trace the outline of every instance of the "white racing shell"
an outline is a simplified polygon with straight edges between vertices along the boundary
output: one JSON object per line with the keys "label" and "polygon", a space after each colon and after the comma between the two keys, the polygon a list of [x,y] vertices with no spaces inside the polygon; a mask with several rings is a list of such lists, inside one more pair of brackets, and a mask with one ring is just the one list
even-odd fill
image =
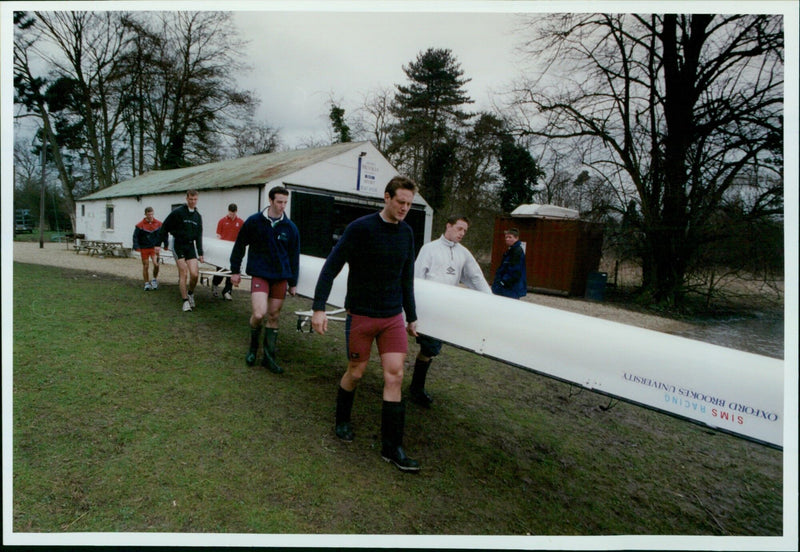
{"label": "white racing shell", "polygon": [[[784,361],[654,331],[430,281],[415,279],[415,291],[418,319],[418,331],[469,351],[635,404],[673,415],[719,430],[778,448],[783,446]],[[301,255],[298,293],[311,299],[324,259]],[[227,268],[232,243],[209,239],[206,248],[206,261]],[[343,307],[346,290],[347,266],[334,281],[328,304]]]}

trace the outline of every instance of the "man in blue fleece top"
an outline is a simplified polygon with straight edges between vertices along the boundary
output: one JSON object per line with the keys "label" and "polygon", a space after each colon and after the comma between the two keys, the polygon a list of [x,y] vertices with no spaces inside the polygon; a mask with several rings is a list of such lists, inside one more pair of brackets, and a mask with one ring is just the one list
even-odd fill
{"label": "man in blue fleece top", "polygon": [[283,369],[276,363],[276,345],[280,312],[287,292],[295,296],[299,272],[300,241],[297,227],[284,213],[290,191],[278,185],[269,191],[269,206],[266,211],[253,214],[243,224],[235,241],[230,258],[231,284],[238,286],[241,280],[241,265],[246,249],[248,249],[246,272],[252,277],[251,288],[250,346],[245,360],[248,365],[254,365],[257,357],[262,321],[266,318],[262,365],[275,373],[282,373]]}
{"label": "man in blue fleece top", "polygon": [[355,389],[365,370],[373,341],[377,342],[384,379],[381,427],[383,459],[404,471],[419,471],[419,463],[405,455],[402,445],[405,417],[405,406],[402,399],[403,368],[408,346],[408,334],[417,336],[414,291],[414,263],[415,253],[413,231],[404,219],[411,207],[416,189],[415,183],[406,177],[396,176],[386,186],[384,196],[385,205],[382,211],[359,218],[348,226],[328,257],[320,273],[314,294],[312,328],[322,335],[328,329],[325,307],[334,280],[347,262],[349,267],[345,305],[347,310],[346,331],[348,367],[339,384],[336,406],[335,433],[341,440],[350,441],[355,437],[350,422]]}

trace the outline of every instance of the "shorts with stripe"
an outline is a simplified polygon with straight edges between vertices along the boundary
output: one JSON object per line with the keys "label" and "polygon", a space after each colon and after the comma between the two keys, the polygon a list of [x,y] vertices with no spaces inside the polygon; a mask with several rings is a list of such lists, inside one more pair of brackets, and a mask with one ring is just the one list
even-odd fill
{"label": "shorts with stripe", "polygon": [[394,316],[386,318],[376,318],[352,314],[347,314],[345,331],[348,357],[350,361],[364,362],[369,359],[373,340],[377,342],[379,354],[396,352],[406,354],[408,347],[408,340],[403,315],[401,312]]}
{"label": "shorts with stripe", "polygon": [[251,293],[267,293],[269,298],[278,299],[284,299],[286,295],[288,287],[288,283],[286,279],[280,280],[271,280],[253,276],[251,282]]}

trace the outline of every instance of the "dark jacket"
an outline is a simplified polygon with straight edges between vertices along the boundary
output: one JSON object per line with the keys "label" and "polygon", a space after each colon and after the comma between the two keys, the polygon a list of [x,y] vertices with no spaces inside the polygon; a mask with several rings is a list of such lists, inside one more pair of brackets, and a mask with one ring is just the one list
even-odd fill
{"label": "dark jacket", "polygon": [[492,292],[497,295],[514,298],[519,298],[527,295],[527,281],[525,261],[525,254],[522,248],[522,242],[517,240],[504,254],[500,265],[497,270],[492,287]]}
{"label": "dark jacket", "polygon": [[202,238],[203,232],[202,217],[197,209],[192,212],[189,211],[188,207],[184,204],[171,212],[166,218],[161,229],[161,238],[165,244],[168,238],[168,234],[172,234],[178,247],[195,243],[197,253],[198,257],[203,255],[203,247]]}
{"label": "dark jacket", "polygon": [[162,235],[160,230],[163,223],[154,218],[151,223],[144,219],[135,225],[132,241],[133,250],[148,249],[162,246],[162,244],[167,245],[166,239],[162,239]]}
{"label": "dark jacket", "polygon": [[285,215],[274,226],[264,213],[259,212],[247,218],[240,230],[234,244],[230,258],[230,268],[232,273],[237,274],[241,273],[241,264],[247,248],[247,262],[246,271],[248,275],[270,280],[287,280],[289,287],[296,287],[299,275],[299,262],[300,248],[299,233],[295,224]]}

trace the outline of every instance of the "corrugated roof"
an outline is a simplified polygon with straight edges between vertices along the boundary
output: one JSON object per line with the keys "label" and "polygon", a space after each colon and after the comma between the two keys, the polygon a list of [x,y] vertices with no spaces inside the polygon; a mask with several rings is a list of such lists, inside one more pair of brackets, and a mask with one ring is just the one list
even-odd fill
{"label": "corrugated roof", "polygon": [[575,219],[579,219],[580,216],[579,211],[559,206],[547,204],[522,204],[511,212],[511,217],[535,217],[552,218]]}
{"label": "corrugated roof", "polygon": [[148,172],[126,181],[85,196],[80,200],[90,200],[184,192],[189,189],[203,190],[263,184],[363,145],[366,142],[346,142],[325,147],[267,153],[191,167],[160,171],[156,170]]}

